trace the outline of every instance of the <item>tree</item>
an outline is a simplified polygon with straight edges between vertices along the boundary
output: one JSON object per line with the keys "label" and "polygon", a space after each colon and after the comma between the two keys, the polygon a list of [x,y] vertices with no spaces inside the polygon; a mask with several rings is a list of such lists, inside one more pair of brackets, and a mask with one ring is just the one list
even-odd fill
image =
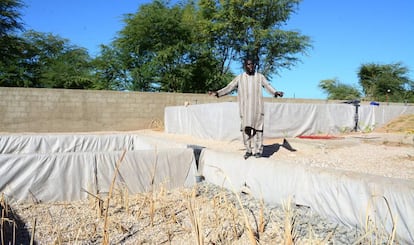
{"label": "tree", "polygon": [[26,43],[21,38],[16,35],[17,31],[20,31],[24,29],[23,25],[20,21],[21,15],[18,10],[24,6],[20,0],[2,0],[0,3],[0,86],[14,86],[16,80],[20,80],[24,72],[20,67],[20,58],[26,56],[24,52],[27,48]]}
{"label": "tree", "polygon": [[1,0],[0,6],[0,86],[35,87],[66,88],[87,88],[93,83],[89,55],[85,49],[70,45],[68,40],[49,34],[39,33],[34,31],[30,31],[17,35],[17,31],[23,31],[23,25],[20,21],[20,14],[17,10],[24,6],[20,0]]}
{"label": "tree", "polygon": [[341,83],[336,79],[329,79],[320,81],[318,86],[328,94],[328,98],[326,99],[333,100],[350,100],[359,99],[361,95],[361,94],[358,89],[349,85]]}
{"label": "tree", "polygon": [[128,15],[125,17],[126,26],[120,31],[119,36],[114,42],[114,46],[119,52],[121,60],[127,72],[127,76],[130,80],[129,84],[132,90],[147,91],[190,92],[205,92],[214,84],[224,85],[223,78],[226,75],[222,73],[217,59],[198,38],[198,17],[194,3],[170,6],[164,1],[154,1],[153,3],[141,5],[137,13]]}
{"label": "tree", "polygon": [[267,76],[272,74],[283,68],[290,68],[299,60],[295,55],[299,53],[305,53],[310,46],[310,42],[309,37],[301,35],[298,31],[286,31],[281,29],[282,25],[286,23],[290,16],[301,1],[297,0],[276,1],[270,0],[253,1],[237,0],[228,1],[212,0],[200,0],[200,10],[203,17],[204,32],[202,32],[204,38],[210,40],[212,46],[216,48],[216,53],[223,62],[227,62],[227,68],[232,61],[237,61],[242,67],[243,59],[248,57],[256,61],[257,65],[257,69]]}
{"label": "tree", "polygon": [[0,38],[2,37],[9,36],[15,32],[16,31],[23,30],[23,25],[20,21],[21,17],[21,13],[17,10],[24,6],[21,0],[3,0],[1,1],[0,2]]}
{"label": "tree", "polygon": [[92,86],[93,89],[116,90],[122,91],[125,90],[131,90],[129,81],[127,78],[127,71],[124,67],[121,61],[118,57],[120,56],[118,50],[111,46],[101,45],[100,50],[101,48],[100,55],[93,59],[92,64],[94,71],[95,81]]}
{"label": "tree", "polygon": [[409,69],[400,63],[382,65],[373,63],[361,65],[358,74],[360,84],[367,99],[381,101],[406,102],[414,102],[414,96],[413,81],[409,79],[408,75]]}
{"label": "tree", "polygon": [[63,88],[91,88],[93,81],[91,59],[88,53],[85,49],[70,44],[69,40],[50,34],[41,33],[33,31],[28,31],[23,35],[31,50],[27,50],[28,58],[23,61],[26,68],[25,74],[30,80],[30,87]]}
{"label": "tree", "polygon": [[257,61],[258,69],[268,77],[282,68],[290,68],[299,60],[295,55],[299,53],[304,53],[309,46],[309,38],[293,31],[285,31],[281,28],[300,1],[296,0],[284,1],[247,1],[235,0],[229,1],[201,0],[197,5],[191,1],[171,6],[162,1],[155,1],[141,6],[136,14],[127,15],[125,19],[126,25],[121,31],[113,46],[120,51],[121,59],[134,90],[153,91],[186,92],[204,92],[221,88],[230,81],[233,76],[230,65],[235,61],[242,65],[242,58],[252,57]]}

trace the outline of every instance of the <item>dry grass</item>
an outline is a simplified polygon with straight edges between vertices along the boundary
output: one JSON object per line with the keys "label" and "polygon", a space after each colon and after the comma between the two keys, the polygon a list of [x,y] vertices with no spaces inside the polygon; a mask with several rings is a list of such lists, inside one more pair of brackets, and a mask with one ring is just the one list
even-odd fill
{"label": "dry grass", "polygon": [[295,231],[295,225],[296,215],[292,207],[292,203],[290,198],[286,203],[283,203],[283,207],[285,212],[284,231],[284,245],[291,245],[296,244],[297,238],[297,234]]}
{"label": "dry grass", "polygon": [[114,175],[111,184],[108,196],[106,202],[106,209],[104,221],[104,226],[103,233],[104,231],[103,240],[103,244],[106,245],[110,243],[109,236],[108,227],[109,223],[108,214],[109,210],[110,202],[114,188],[116,178],[118,174],[120,165],[122,162],[125,156],[126,152],[126,150],[124,150],[120,158],[117,162],[115,168]]}
{"label": "dry grass", "polygon": [[[395,244],[396,240],[395,241],[396,235],[396,218],[393,214],[390,207],[387,199],[383,196],[372,196],[370,201],[368,204],[366,214],[364,227],[365,231],[364,230],[364,235],[359,238],[357,242],[361,242],[367,244],[385,244],[390,245]],[[389,221],[388,221],[387,217],[385,220],[376,220],[373,216],[375,217],[376,210],[373,209],[374,203],[377,202],[383,202],[387,209],[389,216]],[[392,229],[391,233],[386,232],[386,222],[391,222],[392,226]],[[386,243],[383,242],[386,241]]]}
{"label": "dry grass", "polygon": [[157,131],[163,131],[164,129],[164,124],[162,120],[158,119],[153,119],[148,126],[148,129],[151,129]]}
{"label": "dry grass", "polygon": [[[119,167],[123,160],[126,152],[124,151],[115,165],[115,169],[107,198],[103,199],[98,195],[87,192],[89,200],[74,202],[43,203],[35,201],[15,205],[14,209],[22,221],[20,227],[8,212],[11,208],[4,196],[0,197],[1,217],[1,245],[22,243],[61,244],[150,244],[280,244],[290,245],[297,244],[326,244],[332,242],[335,229],[322,238],[314,232],[312,225],[308,224],[307,236],[299,235],[298,230],[299,225],[294,203],[289,199],[282,204],[283,212],[275,214],[271,212],[262,199],[257,201],[255,208],[247,207],[244,198],[234,189],[230,192],[223,188],[212,197],[206,196],[198,189],[198,184],[192,188],[184,188],[167,191],[163,183],[155,185],[155,173],[157,169],[157,161],[155,157],[153,170],[150,174],[150,185],[149,192],[130,196],[127,186],[115,182]],[[364,227],[365,231],[355,244],[377,244],[382,243],[393,244],[395,240],[395,221],[390,210],[387,200],[382,198],[388,208],[393,226],[392,234],[386,234],[383,223],[373,221],[369,215],[371,205],[367,209],[367,215]],[[26,236],[27,241],[18,237],[16,229],[25,229],[30,236]],[[222,171],[218,169],[223,175],[232,187],[231,182]],[[5,223],[11,224],[7,229]]]}
{"label": "dry grass", "polygon": [[[88,193],[90,200],[67,203],[42,203],[36,200],[29,203],[14,204],[13,208],[22,220],[19,227],[17,221],[9,214],[10,206],[2,196],[0,196],[1,222],[1,244],[19,244],[18,230],[25,229],[30,235],[24,244],[36,242],[43,244],[139,244],[326,244],[331,242],[335,230],[321,238],[316,233],[310,223],[306,237],[296,234],[297,221],[294,207],[291,201],[287,200],[283,214],[272,214],[261,199],[257,209],[247,209],[239,192],[233,191],[235,200],[229,200],[227,191],[223,190],[212,197],[205,196],[197,188],[172,190],[168,191],[162,186],[154,186],[154,180],[157,159],[154,159],[154,170],[150,173],[152,177],[150,191],[136,195],[130,195],[126,186],[115,186],[115,180],[117,171],[115,171],[109,193],[106,200],[97,194]],[[395,240],[395,224],[392,234],[386,234],[383,222],[373,219],[368,215],[372,210],[368,207],[363,232],[355,244],[393,244]],[[390,211],[390,218],[394,224],[397,217],[393,217]],[[116,164],[117,170],[123,157]],[[411,155],[407,156],[412,159]]]}
{"label": "dry grass", "polygon": [[409,114],[405,115],[402,115],[391,121],[385,125],[375,130],[375,132],[388,133],[401,133],[414,134],[414,114]]}
{"label": "dry grass", "polygon": [[0,211],[1,215],[0,220],[0,239],[1,245],[6,244],[5,241],[7,237],[11,237],[13,244],[15,244],[16,234],[16,224],[14,220],[10,218],[9,209],[10,209],[7,200],[5,199],[3,193],[0,198]]}
{"label": "dry grass", "polygon": [[[229,191],[222,189],[212,197],[205,196],[198,187],[166,191],[163,185],[156,186],[149,192],[136,195],[125,195],[125,191],[120,187],[114,187],[110,203],[105,206],[105,217],[101,217],[95,209],[100,208],[89,200],[69,203],[23,203],[14,208],[25,224],[25,228],[30,232],[32,240],[43,244],[106,244],[117,244],[121,243],[128,244],[326,244],[331,242],[335,229],[328,235],[321,237],[315,233],[311,224],[307,224],[308,228],[307,236],[297,234],[298,222],[295,206],[290,199],[283,204],[284,209],[283,213],[273,214],[259,199],[255,210],[245,206],[245,200],[240,193],[230,193],[233,197],[229,199]],[[367,217],[364,233],[356,244],[390,244],[395,241],[395,234],[390,235],[385,233],[381,223],[375,223]],[[14,239],[10,236],[0,245],[7,244]],[[1,220],[14,221],[4,215]],[[90,200],[97,200],[92,195]]]}
{"label": "dry grass", "polygon": [[189,218],[191,222],[194,234],[194,239],[196,242],[196,244],[200,245],[204,244],[204,238],[202,228],[202,221],[201,216],[199,212],[199,208],[196,201],[196,191],[194,188],[190,196],[187,197],[187,205],[189,216]]}

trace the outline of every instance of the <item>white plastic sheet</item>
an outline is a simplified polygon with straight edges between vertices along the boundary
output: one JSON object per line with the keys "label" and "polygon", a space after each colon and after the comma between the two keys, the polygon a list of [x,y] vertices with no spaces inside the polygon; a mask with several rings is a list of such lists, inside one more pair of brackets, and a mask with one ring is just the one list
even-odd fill
{"label": "white plastic sheet", "polygon": [[[279,103],[265,103],[265,114],[264,137],[269,138],[296,137],[301,135],[332,134],[354,130],[356,123],[356,107],[352,104],[331,104]],[[217,103],[183,106],[166,107],[164,115],[165,127],[165,132],[179,134],[184,134],[200,138],[226,141],[241,140],[240,125],[240,121],[237,102],[225,102],[221,103]],[[382,106],[360,105],[358,108],[358,131],[369,131],[381,126],[402,114],[414,114],[414,107],[410,106],[386,105]]]}
{"label": "white plastic sheet", "polygon": [[107,193],[112,182],[117,161],[119,161],[123,151],[126,151],[125,157],[121,163],[116,180],[117,188],[126,187],[131,194],[147,191],[162,184],[167,188],[173,188],[193,185],[196,181],[197,169],[193,150],[185,145],[154,138],[131,134],[87,135],[81,134],[67,135],[52,134],[48,135],[0,135],[0,147],[2,151],[0,155],[0,192],[12,199],[17,201],[31,199],[35,201],[70,201],[87,198],[87,192],[94,193]]}
{"label": "white plastic sheet", "polygon": [[33,153],[41,154],[54,153],[83,152],[97,152],[104,151],[108,152],[125,150],[129,151],[133,150],[162,149],[174,147],[175,148],[186,148],[186,145],[174,143],[152,137],[134,134],[5,134],[0,136],[0,154],[11,154],[20,153],[18,154]]}
{"label": "white plastic sheet", "polygon": [[246,188],[254,197],[261,198],[266,202],[279,204],[291,200],[297,204],[308,206],[317,213],[336,221],[352,227],[364,228],[364,223],[367,215],[380,226],[384,226],[388,232],[392,233],[394,219],[399,242],[410,244],[414,244],[414,192],[414,182],[405,180],[388,178],[344,171],[316,168],[285,161],[276,161],[264,158],[257,159],[251,158],[246,160],[239,154],[219,152],[206,149],[202,153],[200,159],[200,170],[206,181],[238,192]]}

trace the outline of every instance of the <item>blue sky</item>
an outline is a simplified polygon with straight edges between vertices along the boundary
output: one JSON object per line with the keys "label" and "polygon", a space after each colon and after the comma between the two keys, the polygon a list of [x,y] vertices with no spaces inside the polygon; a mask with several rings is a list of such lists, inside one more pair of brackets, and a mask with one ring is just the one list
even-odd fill
{"label": "blue sky", "polygon": [[[273,76],[271,82],[276,89],[284,91],[286,98],[298,98],[325,99],[326,95],[318,86],[320,81],[326,79],[337,79],[342,83],[358,86],[358,80],[357,73],[360,66],[367,63],[389,64],[399,62],[410,69],[409,78],[414,81],[414,1],[410,0],[303,0],[296,13],[292,15],[284,29],[291,30],[296,30],[311,38],[313,48],[308,51],[308,55],[301,57],[302,62],[298,64],[290,70],[283,70]],[[92,56],[98,54],[100,44],[109,44],[124,25],[122,20],[124,14],[136,13],[140,4],[150,3],[150,0],[27,0],[23,0],[26,6],[22,11],[22,20],[26,28],[41,32],[51,33],[70,40],[72,44],[87,48]]]}

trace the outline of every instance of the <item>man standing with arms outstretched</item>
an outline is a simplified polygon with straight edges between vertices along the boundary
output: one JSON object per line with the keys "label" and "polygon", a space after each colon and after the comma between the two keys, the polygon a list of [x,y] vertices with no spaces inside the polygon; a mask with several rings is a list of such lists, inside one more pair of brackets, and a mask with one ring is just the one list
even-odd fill
{"label": "man standing with arms outstretched", "polygon": [[257,158],[261,158],[263,151],[263,138],[264,116],[264,103],[262,89],[263,88],[275,97],[283,97],[283,92],[279,91],[276,91],[262,74],[255,71],[256,65],[251,59],[247,59],[244,63],[245,72],[244,72],[233,79],[226,87],[214,92],[209,92],[210,95],[214,95],[219,98],[220,97],[228,94],[237,89],[238,96],[238,100],[241,122],[241,130],[246,151],[244,158],[246,159],[253,155]]}

